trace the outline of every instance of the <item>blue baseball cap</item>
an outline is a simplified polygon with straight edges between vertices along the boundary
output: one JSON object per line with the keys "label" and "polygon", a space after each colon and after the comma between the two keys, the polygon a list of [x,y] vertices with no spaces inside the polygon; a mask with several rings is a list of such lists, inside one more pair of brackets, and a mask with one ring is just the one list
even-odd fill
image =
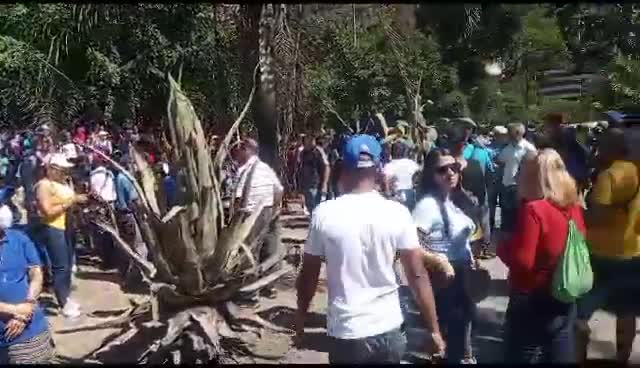
{"label": "blue baseball cap", "polygon": [[[346,167],[354,169],[359,168],[367,168],[377,166],[380,161],[382,150],[380,143],[376,139],[376,138],[370,135],[355,135],[348,140],[344,148],[344,158],[343,162]],[[360,156],[364,154],[371,158],[364,159]]]}

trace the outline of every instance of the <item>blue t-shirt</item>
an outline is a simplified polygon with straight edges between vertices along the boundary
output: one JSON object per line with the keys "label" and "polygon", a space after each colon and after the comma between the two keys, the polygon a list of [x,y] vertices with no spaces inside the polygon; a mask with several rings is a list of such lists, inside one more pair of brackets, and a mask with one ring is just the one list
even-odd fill
{"label": "blue t-shirt", "polygon": [[175,176],[168,175],[163,178],[164,187],[166,195],[168,208],[177,205],[177,197],[178,193],[177,182]]}
{"label": "blue t-shirt", "polygon": [[467,144],[463,152],[464,159],[469,160],[473,159],[479,162],[484,174],[490,173],[494,173],[494,166],[489,151],[483,147],[479,147],[473,144]]}
{"label": "blue t-shirt", "polygon": [[[26,301],[28,295],[29,285],[29,279],[28,272],[31,267],[42,265],[37,251],[33,243],[23,232],[13,229],[9,229],[5,231],[5,236],[0,242],[0,302],[15,304],[21,303]],[[48,324],[44,312],[40,306],[37,306],[31,321],[22,334],[10,342],[5,340],[4,331],[6,327],[6,321],[0,318],[0,332],[0,347],[21,343],[42,333],[48,329]]]}
{"label": "blue t-shirt", "polygon": [[130,206],[132,202],[138,199],[138,193],[130,179],[126,175],[121,172],[119,172],[116,177],[116,191],[117,195],[116,204],[116,208],[119,210],[131,210]]}

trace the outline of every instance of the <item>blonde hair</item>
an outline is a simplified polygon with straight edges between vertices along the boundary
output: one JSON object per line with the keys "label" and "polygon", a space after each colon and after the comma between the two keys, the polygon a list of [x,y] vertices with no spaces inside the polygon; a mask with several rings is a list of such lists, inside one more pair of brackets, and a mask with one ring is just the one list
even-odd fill
{"label": "blonde hair", "polygon": [[544,149],[535,154],[526,155],[523,161],[522,171],[518,181],[518,191],[520,198],[527,200],[546,199],[563,208],[571,207],[579,202],[576,183],[568,172],[564,163],[558,152],[552,149]]}

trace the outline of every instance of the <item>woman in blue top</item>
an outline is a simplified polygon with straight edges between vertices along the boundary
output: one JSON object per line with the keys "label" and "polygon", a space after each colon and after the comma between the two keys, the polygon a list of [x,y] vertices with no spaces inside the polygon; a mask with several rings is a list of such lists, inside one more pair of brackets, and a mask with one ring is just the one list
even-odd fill
{"label": "woman in blue top", "polygon": [[37,300],[42,288],[43,275],[41,268],[41,262],[35,247],[29,238],[21,231],[9,228],[12,221],[10,211],[2,211],[0,222],[0,364],[36,364],[49,363],[53,356],[53,345],[44,311],[38,304]]}
{"label": "woman in blue top", "polygon": [[475,230],[474,222],[466,215],[454,201],[458,196],[451,196],[454,192],[460,190],[460,164],[446,149],[434,149],[426,156],[421,185],[422,198],[417,204],[413,212],[414,220],[422,235],[421,243],[431,251],[445,256],[455,271],[453,279],[440,289],[434,289],[438,318],[444,330],[447,349],[447,362],[456,364],[475,363],[471,347],[471,323],[476,307],[465,290],[465,277],[472,266],[473,260],[469,239]]}

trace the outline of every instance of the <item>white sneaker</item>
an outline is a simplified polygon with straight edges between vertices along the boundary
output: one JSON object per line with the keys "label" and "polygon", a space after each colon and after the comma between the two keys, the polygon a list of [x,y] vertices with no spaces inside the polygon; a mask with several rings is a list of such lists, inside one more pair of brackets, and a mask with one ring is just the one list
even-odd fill
{"label": "white sneaker", "polygon": [[75,273],[73,274],[77,273],[78,269],[76,264],[73,264],[72,269],[72,273]]}
{"label": "white sneaker", "polygon": [[70,299],[69,298],[65,306],[62,311],[62,315],[68,318],[76,318],[80,316],[81,315],[81,311],[79,305],[74,301]]}

